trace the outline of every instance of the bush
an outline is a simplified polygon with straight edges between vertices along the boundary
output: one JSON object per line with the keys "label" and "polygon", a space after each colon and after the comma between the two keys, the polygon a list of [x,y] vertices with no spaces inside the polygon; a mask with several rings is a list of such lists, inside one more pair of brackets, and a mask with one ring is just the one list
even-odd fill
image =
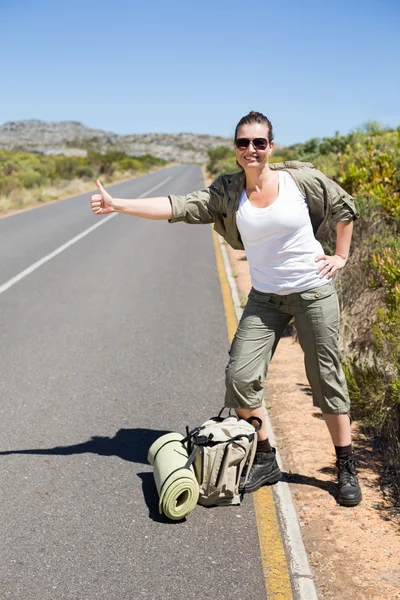
{"label": "bush", "polygon": [[0,193],[6,195],[10,194],[14,189],[18,189],[21,188],[21,184],[20,180],[16,177],[12,176],[0,176]]}
{"label": "bush", "polygon": [[42,178],[41,174],[39,172],[35,171],[30,167],[19,174],[19,179],[21,186],[28,189],[39,186],[41,184]]}
{"label": "bush", "polygon": [[220,146],[213,149],[209,149],[208,152],[209,159],[207,164],[207,168],[209,172],[214,178],[224,173],[238,172],[239,168],[236,164],[236,156],[235,152],[232,148],[225,146]]}
{"label": "bush", "polygon": [[68,180],[77,177],[77,172],[80,167],[84,166],[82,158],[76,157],[57,156],[54,160],[55,174],[55,179],[64,179]]}
{"label": "bush", "polygon": [[123,171],[132,171],[139,172],[143,170],[143,166],[140,161],[134,158],[125,158],[119,161],[119,168]]}
{"label": "bush", "polygon": [[399,224],[400,214],[400,126],[396,132],[385,132],[381,135],[369,136],[364,137],[363,143],[358,142],[354,147],[348,146],[340,159],[340,169],[338,175],[338,182],[352,195],[361,194],[378,206],[383,217],[388,218]]}
{"label": "bush", "polygon": [[118,150],[114,150],[105,154],[89,151],[87,158],[72,156],[46,156],[35,153],[0,150],[0,195],[10,196],[12,206],[17,202],[14,192],[20,190],[35,189],[35,199],[46,199],[46,193],[41,188],[47,185],[56,185],[63,181],[68,181],[81,178],[96,178],[102,175],[112,175],[117,171],[118,173],[145,172],[156,166],[167,164],[167,161],[148,155],[141,157],[130,157]]}
{"label": "bush", "polygon": [[76,172],[75,173],[76,177],[81,178],[94,178],[94,174],[92,169],[89,166],[85,165],[81,165],[76,168]]}

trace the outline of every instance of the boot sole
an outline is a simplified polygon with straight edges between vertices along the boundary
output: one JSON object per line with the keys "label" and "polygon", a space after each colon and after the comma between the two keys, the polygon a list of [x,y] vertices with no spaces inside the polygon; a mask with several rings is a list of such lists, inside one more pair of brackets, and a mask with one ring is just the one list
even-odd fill
{"label": "boot sole", "polygon": [[353,499],[349,500],[348,500],[339,496],[338,501],[339,505],[347,507],[352,507],[356,506],[361,502],[362,498],[362,494]]}
{"label": "boot sole", "polygon": [[249,488],[247,483],[242,491],[245,493],[251,493],[256,491],[264,485],[277,483],[282,477],[282,474],[279,468],[270,473],[265,477],[258,480],[256,484]]}

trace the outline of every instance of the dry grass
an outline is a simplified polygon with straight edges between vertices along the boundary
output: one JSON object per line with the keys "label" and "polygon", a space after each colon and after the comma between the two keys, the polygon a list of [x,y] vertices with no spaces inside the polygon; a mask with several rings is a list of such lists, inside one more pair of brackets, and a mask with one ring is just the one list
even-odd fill
{"label": "dry grass", "polygon": [[84,181],[77,179],[66,182],[61,182],[56,186],[46,186],[30,189],[13,190],[9,195],[4,195],[0,196],[0,214],[12,212],[36,205],[57,200],[72,195],[82,193],[89,191],[94,187],[93,181]]}
{"label": "dry grass", "polygon": [[[20,210],[33,207],[42,204],[55,201],[94,190],[95,186],[94,180],[90,179],[77,179],[62,181],[59,184],[51,186],[45,186],[29,189],[13,190],[9,195],[0,195],[0,215],[4,216]],[[136,173],[127,171],[121,172],[115,171],[112,177],[105,176],[101,176],[101,180],[104,185],[115,183],[140,176]],[[160,170],[159,168],[152,169],[152,171]]]}

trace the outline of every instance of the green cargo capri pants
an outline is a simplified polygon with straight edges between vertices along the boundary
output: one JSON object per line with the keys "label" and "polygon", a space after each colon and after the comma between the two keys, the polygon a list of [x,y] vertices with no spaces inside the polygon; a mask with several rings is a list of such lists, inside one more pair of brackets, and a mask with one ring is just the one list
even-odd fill
{"label": "green cargo capri pants", "polygon": [[338,414],[349,413],[350,403],[346,382],[342,368],[339,344],[339,321],[340,315],[337,294],[332,281],[319,287],[302,292],[285,295],[280,295],[260,292],[252,288],[244,311],[229,351],[230,359],[226,369],[226,384],[225,407],[255,409],[263,406],[264,392],[264,384],[269,364],[279,340],[292,317],[294,317],[299,341],[304,353],[306,374],[312,390],[313,404],[326,414]]}

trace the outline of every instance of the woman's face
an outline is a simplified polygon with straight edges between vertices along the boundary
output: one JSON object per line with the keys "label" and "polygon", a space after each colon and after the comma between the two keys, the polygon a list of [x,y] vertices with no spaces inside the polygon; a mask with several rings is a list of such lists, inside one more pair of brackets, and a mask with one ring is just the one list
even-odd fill
{"label": "woman's face", "polygon": [[274,146],[274,142],[268,143],[265,149],[255,147],[252,142],[245,148],[241,148],[236,145],[236,140],[242,138],[246,138],[249,140],[260,140],[260,138],[267,140],[269,135],[268,126],[264,124],[252,123],[240,127],[238,131],[234,146],[236,154],[236,159],[240,166],[245,170],[258,168],[258,169],[268,163],[268,159]]}

